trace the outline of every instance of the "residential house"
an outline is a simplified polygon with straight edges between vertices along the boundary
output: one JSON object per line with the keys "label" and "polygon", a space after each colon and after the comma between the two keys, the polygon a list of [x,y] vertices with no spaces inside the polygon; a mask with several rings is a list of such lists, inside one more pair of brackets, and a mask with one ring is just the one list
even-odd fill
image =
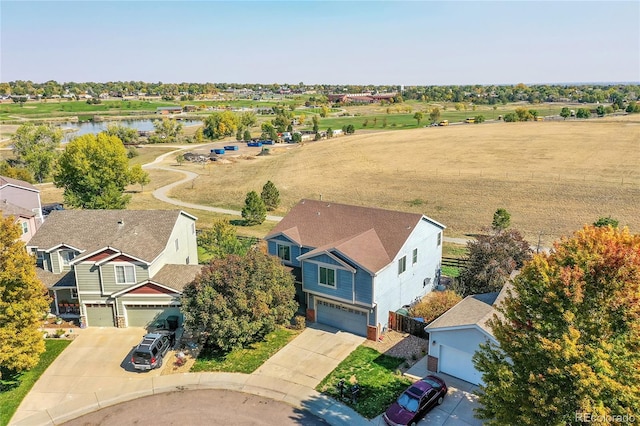
{"label": "residential house", "polygon": [[167,106],[163,107],[157,107],[156,112],[156,114],[168,115],[171,114],[180,114],[183,112],[183,108],[179,106]]}
{"label": "residential house", "polygon": [[78,317],[84,326],[144,326],[156,318],[180,314],[180,296],[185,285],[194,279],[201,267],[197,264],[196,218],[182,211],[144,210],[63,210],[53,212],[26,246],[37,258],[37,273],[43,283],[49,288],[53,301],[52,312],[60,316]]}
{"label": "residential house", "polygon": [[20,224],[22,231],[21,239],[26,242],[32,237],[43,222],[42,207],[40,200],[40,191],[33,185],[25,181],[3,176],[0,176],[0,209],[3,213],[3,217],[12,216],[16,217],[16,222]]}
{"label": "residential house", "polygon": [[498,292],[474,295],[468,296],[424,328],[429,334],[429,352],[427,362],[429,371],[445,373],[477,385],[482,383],[481,373],[475,369],[472,360],[473,354],[478,350],[481,343],[490,342],[498,344],[487,322],[497,312],[496,308],[503,301],[512,285],[508,283]]}
{"label": "residential house", "polygon": [[442,250],[442,232],[445,226],[421,214],[409,213],[305,199],[299,202],[266,238],[269,253],[278,256],[284,264],[291,267],[296,279],[296,297],[309,319],[376,340],[381,330],[387,327],[389,311],[395,311],[429,292],[439,282]]}

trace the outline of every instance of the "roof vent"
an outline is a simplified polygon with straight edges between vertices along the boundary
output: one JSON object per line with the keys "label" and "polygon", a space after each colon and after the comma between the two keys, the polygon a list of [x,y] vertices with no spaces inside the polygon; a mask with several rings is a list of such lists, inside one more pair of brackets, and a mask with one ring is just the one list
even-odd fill
{"label": "roof vent", "polygon": [[117,223],[119,227],[125,226],[124,225],[124,221],[123,219],[119,219]]}
{"label": "roof vent", "polygon": [[320,214],[319,210],[317,213],[318,217]]}

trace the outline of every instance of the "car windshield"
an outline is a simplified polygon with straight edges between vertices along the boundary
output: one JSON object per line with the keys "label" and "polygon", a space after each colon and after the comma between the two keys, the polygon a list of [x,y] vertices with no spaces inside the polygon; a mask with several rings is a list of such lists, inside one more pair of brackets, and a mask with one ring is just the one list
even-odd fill
{"label": "car windshield", "polygon": [[415,412],[417,411],[419,404],[419,400],[412,396],[406,393],[403,393],[398,399],[398,404],[402,407],[408,411]]}

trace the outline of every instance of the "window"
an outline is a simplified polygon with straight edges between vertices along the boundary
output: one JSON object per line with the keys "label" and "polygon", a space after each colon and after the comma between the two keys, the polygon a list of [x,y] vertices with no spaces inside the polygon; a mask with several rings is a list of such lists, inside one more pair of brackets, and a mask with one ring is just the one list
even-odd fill
{"label": "window", "polygon": [[319,280],[320,284],[332,287],[335,287],[335,270],[324,267],[319,267],[319,272],[320,278]]}
{"label": "window", "polygon": [[440,246],[441,244],[442,237],[442,233],[440,233],[442,232],[438,233],[437,240],[437,246]]}
{"label": "window", "polygon": [[68,250],[62,250],[64,251],[60,251],[60,256],[62,260],[62,264],[65,265],[69,265],[69,262],[74,259],[75,255],[76,254],[72,251]]}
{"label": "window", "polygon": [[289,261],[291,260],[290,255],[290,247],[291,246],[278,244],[277,246],[278,256],[278,257],[284,261]]}
{"label": "window", "polygon": [[416,247],[413,251],[412,258],[412,264],[416,264],[418,259],[418,250]]}
{"label": "window", "polygon": [[133,265],[115,265],[115,269],[116,283],[119,284],[131,284],[135,283],[135,270]]}
{"label": "window", "polygon": [[179,241],[177,238],[175,241],[175,248],[177,252],[179,249]]}
{"label": "window", "polygon": [[398,274],[402,274],[406,269],[406,256],[404,256],[398,260]]}
{"label": "window", "polygon": [[78,293],[76,288],[72,288],[71,291],[71,299],[78,299]]}
{"label": "window", "polygon": [[25,234],[29,232],[29,229],[28,222],[23,222],[21,223],[22,229],[22,233]]}

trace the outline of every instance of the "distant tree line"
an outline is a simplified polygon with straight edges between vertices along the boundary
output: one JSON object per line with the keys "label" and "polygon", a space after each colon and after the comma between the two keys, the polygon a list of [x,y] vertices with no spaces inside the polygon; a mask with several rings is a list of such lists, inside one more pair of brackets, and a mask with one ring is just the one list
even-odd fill
{"label": "distant tree line", "polygon": [[550,102],[607,103],[616,105],[618,109],[624,109],[629,102],[637,100],[640,94],[640,84],[583,84],[561,85],[475,85],[421,86],[329,85],[325,84],[307,85],[301,82],[297,84],[273,84],[267,85],[253,84],[205,83],[151,83],[139,81],[109,82],[69,82],[59,83],[53,80],[42,83],[18,80],[0,83],[0,95],[27,96],[49,98],[53,96],[89,94],[95,96],[105,93],[115,96],[129,96],[143,94],[150,96],[160,96],[169,101],[179,96],[184,100],[190,100],[197,96],[231,90],[246,90],[256,92],[266,92],[281,93],[292,96],[301,95],[308,90],[314,90],[316,94],[309,97],[307,102],[322,104],[326,103],[326,95],[332,93],[395,92],[399,94],[393,101],[413,100],[432,102],[472,103],[476,105],[487,104],[492,105],[523,101],[531,103]]}

